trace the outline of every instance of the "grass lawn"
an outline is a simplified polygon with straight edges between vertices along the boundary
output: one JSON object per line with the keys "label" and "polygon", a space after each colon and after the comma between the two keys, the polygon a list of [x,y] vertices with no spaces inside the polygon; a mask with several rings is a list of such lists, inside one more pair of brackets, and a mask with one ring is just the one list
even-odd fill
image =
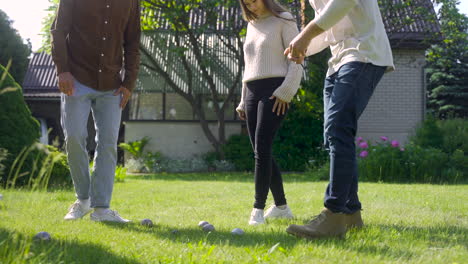
{"label": "grass lawn", "polygon": [[[325,182],[309,182],[305,175],[285,174],[285,186],[288,202],[297,218],[291,221],[283,220],[272,221],[263,226],[250,227],[247,223],[253,201],[253,183],[250,174],[166,174],[146,176],[128,176],[124,183],[116,183],[111,208],[118,210],[123,217],[132,219],[133,223],[123,225],[91,222],[88,215],[83,220],[68,222],[62,220],[69,206],[74,200],[73,190],[62,190],[47,192],[34,192],[15,190],[0,190],[3,195],[0,205],[0,263],[213,263],[461,263],[468,263],[468,185],[383,184],[375,183],[361,183],[360,196],[364,206],[363,216],[366,225],[364,229],[348,231],[345,239],[332,239],[311,241],[290,236],[284,231],[289,223],[301,223],[321,211]],[[52,236],[52,242],[32,242],[32,236],[40,231],[48,231]],[[216,232],[204,233],[197,225],[200,220],[210,221],[216,228]],[[156,225],[152,228],[140,226],[139,219],[150,218]],[[229,232],[236,227],[241,228],[246,232],[243,236],[234,236]]]}

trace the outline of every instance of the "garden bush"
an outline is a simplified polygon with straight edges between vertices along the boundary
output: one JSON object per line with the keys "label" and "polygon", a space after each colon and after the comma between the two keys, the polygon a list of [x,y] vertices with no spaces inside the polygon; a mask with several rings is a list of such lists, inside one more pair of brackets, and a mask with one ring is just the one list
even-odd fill
{"label": "garden bush", "polygon": [[[298,91],[291,104],[290,109],[276,137],[273,148],[273,152],[280,168],[285,171],[305,171],[312,160],[316,166],[322,165],[326,160],[327,155],[322,147],[323,143],[323,107],[319,97],[314,93],[309,91],[304,87]],[[305,82],[303,86],[308,85]]]}
{"label": "garden bush", "polygon": [[39,143],[35,143],[30,146],[22,150],[13,163],[10,171],[5,174],[6,187],[14,187],[25,186],[29,188],[47,188],[52,186],[57,187],[64,187],[71,186],[72,182],[69,170],[67,159],[65,154],[61,152],[56,148],[52,146]]}
{"label": "garden bush", "polygon": [[[33,118],[29,109],[24,100],[21,88],[10,75],[9,75],[4,67],[0,65],[0,148],[3,148],[7,150],[9,154],[5,161],[5,172],[0,182],[5,185],[5,175],[7,175],[14,161],[23,149],[28,147],[38,140],[40,135],[39,124],[37,120]],[[31,162],[26,162],[22,172],[26,172],[32,169],[28,164]]]}
{"label": "garden bush", "polygon": [[7,157],[8,153],[8,151],[6,149],[0,148],[0,180],[1,178],[2,177],[4,173],[5,165],[3,164]]}
{"label": "garden bush", "polygon": [[226,160],[231,162],[235,166],[236,170],[241,171],[253,171],[254,167],[254,156],[251,143],[249,137],[246,135],[232,135],[227,141],[223,148],[225,155]]}
{"label": "garden bush", "polygon": [[[411,182],[434,183],[454,183],[466,180],[463,175],[463,171],[457,169],[449,162],[452,158],[450,155],[437,148],[429,147],[424,147],[413,144],[408,144],[402,148],[397,140],[390,141],[386,137],[382,137],[382,140],[373,144],[358,138],[357,147],[359,174],[360,180],[367,181],[396,182]],[[455,159],[460,159],[459,154]]]}

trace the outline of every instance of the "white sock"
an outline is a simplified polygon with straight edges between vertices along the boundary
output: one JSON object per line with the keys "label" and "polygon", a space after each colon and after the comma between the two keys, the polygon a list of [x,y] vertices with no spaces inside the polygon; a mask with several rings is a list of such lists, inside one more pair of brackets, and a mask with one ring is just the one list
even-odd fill
{"label": "white sock", "polygon": [[84,206],[87,207],[91,206],[90,205],[90,199],[83,200],[79,199],[78,198],[79,203]]}
{"label": "white sock", "polygon": [[286,209],[287,207],[287,205],[280,205],[282,206],[278,206],[276,207],[282,210]]}
{"label": "white sock", "polygon": [[100,215],[106,214],[110,209],[108,208],[94,208],[94,212]]}

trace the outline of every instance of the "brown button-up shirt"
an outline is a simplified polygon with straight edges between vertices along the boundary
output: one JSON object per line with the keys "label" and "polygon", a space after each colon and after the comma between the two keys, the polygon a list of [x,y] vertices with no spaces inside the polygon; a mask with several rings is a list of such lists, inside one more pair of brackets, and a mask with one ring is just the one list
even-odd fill
{"label": "brown button-up shirt", "polygon": [[[139,67],[140,18],[140,7],[139,0],[60,0],[57,16],[51,27],[52,41],[52,56],[57,68],[57,73],[70,72],[79,82],[96,90],[105,91],[113,90],[122,86],[130,90],[134,90]],[[123,65],[125,74],[123,80],[120,72]]]}

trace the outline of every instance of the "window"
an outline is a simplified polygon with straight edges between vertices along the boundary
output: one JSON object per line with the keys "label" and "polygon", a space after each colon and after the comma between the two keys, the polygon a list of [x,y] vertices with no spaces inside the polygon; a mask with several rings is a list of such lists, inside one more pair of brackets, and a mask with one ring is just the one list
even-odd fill
{"label": "window", "polygon": [[163,120],[163,93],[158,92],[150,93],[133,93],[130,104],[130,120]]}

